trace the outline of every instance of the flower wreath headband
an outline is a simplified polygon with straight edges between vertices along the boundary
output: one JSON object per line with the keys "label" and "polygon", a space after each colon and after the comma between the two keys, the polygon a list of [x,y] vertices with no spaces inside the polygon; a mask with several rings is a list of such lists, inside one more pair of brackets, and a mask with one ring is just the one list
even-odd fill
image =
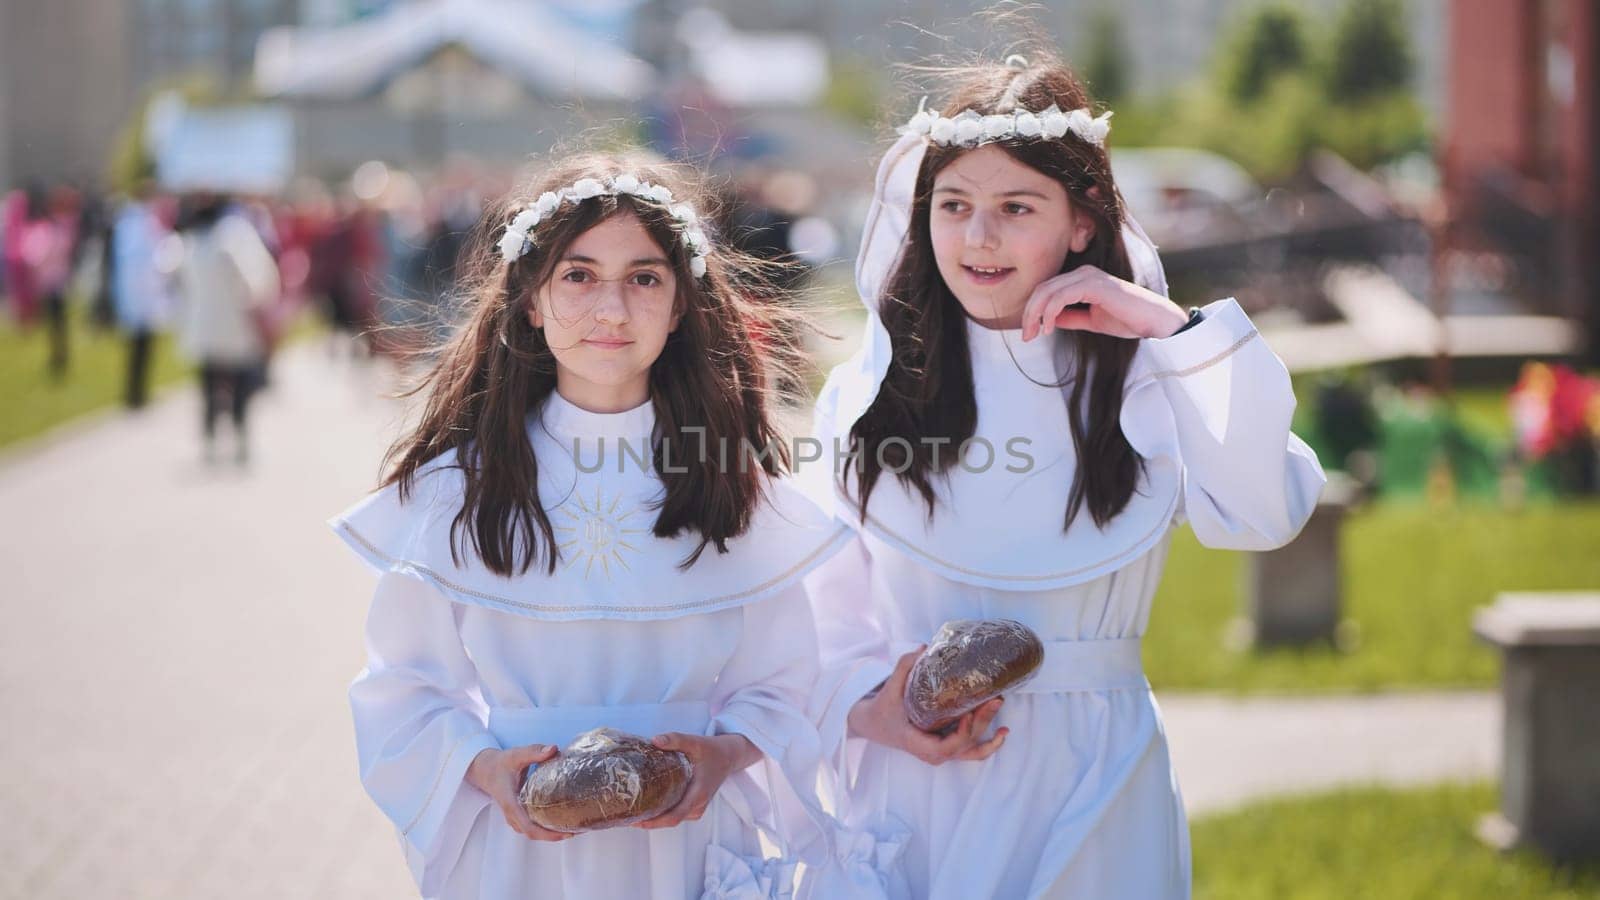
{"label": "flower wreath headband", "polygon": [[529,251],[533,244],[531,232],[540,223],[556,212],[563,203],[577,203],[594,197],[628,195],[665,207],[680,229],[682,243],[690,252],[690,270],[695,278],[706,275],[710,243],[700,226],[698,214],[689,203],[674,203],[673,194],[668,188],[642,180],[635,175],[624,173],[613,177],[606,182],[587,177],[557,191],[543,193],[533,204],[521,210],[507,226],[499,244],[502,257],[507,263],[514,262]]}
{"label": "flower wreath headband", "polygon": [[[964,110],[951,118],[926,108],[927,99],[923,97],[917,112],[901,130],[902,134],[920,135],[939,145],[972,148],[1002,140],[1015,138],[1060,139],[1070,132],[1092,145],[1103,146],[1110,129],[1111,110],[1093,118],[1086,107],[1064,112],[1055,104],[1039,112],[1018,108],[1007,114],[982,115],[971,109]],[[1014,55],[1006,59],[1006,65],[1013,69],[1026,68],[1026,58]]]}
{"label": "flower wreath headband", "polygon": [[1070,132],[1093,145],[1102,146],[1110,129],[1111,110],[1093,118],[1085,107],[1064,113],[1055,104],[1037,113],[1019,108],[1008,114],[981,115],[973,110],[965,110],[953,117],[944,117],[936,111],[926,109],[925,97],[916,115],[901,129],[902,133],[922,135],[938,145],[971,148],[998,141],[1018,137],[1025,138],[1060,139]]}

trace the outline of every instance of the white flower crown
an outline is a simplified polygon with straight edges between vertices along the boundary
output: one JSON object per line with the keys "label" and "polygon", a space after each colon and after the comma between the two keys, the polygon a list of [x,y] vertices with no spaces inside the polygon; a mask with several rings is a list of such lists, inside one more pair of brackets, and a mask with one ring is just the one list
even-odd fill
{"label": "white flower crown", "polygon": [[902,133],[923,135],[934,143],[944,146],[975,147],[1001,140],[1015,138],[1059,139],[1069,132],[1096,146],[1102,146],[1110,129],[1111,110],[1093,118],[1086,107],[1063,113],[1055,104],[1037,113],[1019,108],[1008,114],[982,115],[971,109],[965,110],[953,117],[944,117],[936,111],[927,109],[924,97],[916,115],[901,129]]}
{"label": "white flower crown", "polygon": [[681,229],[681,241],[691,252],[690,269],[695,278],[706,275],[710,243],[699,224],[699,216],[689,203],[674,203],[673,195],[668,188],[642,180],[635,175],[623,173],[604,183],[594,178],[582,178],[559,191],[545,192],[531,205],[521,210],[507,226],[498,246],[504,261],[513,262],[529,251],[532,245],[531,232],[542,221],[549,217],[565,202],[576,203],[598,196],[616,196],[625,194],[664,206]]}

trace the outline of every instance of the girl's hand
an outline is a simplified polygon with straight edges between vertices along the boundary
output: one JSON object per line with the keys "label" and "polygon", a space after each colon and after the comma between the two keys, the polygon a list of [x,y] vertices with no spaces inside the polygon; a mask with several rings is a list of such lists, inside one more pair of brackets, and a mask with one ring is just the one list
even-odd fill
{"label": "girl's hand", "polygon": [[465,776],[468,783],[487,794],[500,809],[508,825],[514,830],[532,840],[558,842],[572,838],[573,834],[548,830],[533,822],[519,800],[519,792],[526,769],[531,765],[549,761],[558,754],[557,748],[549,745],[534,744],[509,750],[485,749],[474,758]]}
{"label": "girl's hand", "polygon": [[1089,331],[1124,338],[1167,338],[1188,322],[1188,314],[1169,299],[1131,282],[1115,277],[1093,266],[1085,265],[1070,272],[1055,276],[1040,283],[1031,294],[1022,316],[1023,340],[1028,341],[1059,328]]}
{"label": "girl's hand", "polygon": [[762,756],[761,751],[742,735],[726,734],[707,737],[681,733],[666,733],[653,738],[653,744],[662,749],[682,752],[692,764],[692,774],[684,795],[674,807],[650,819],[636,823],[636,827],[646,829],[669,828],[686,821],[699,820],[704,815],[717,791],[729,776],[757,762]]}
{"label": "girl's hand", "polygon": [[1001,726],[987,741],[983,738],[1004,703],[1003,698],[996,697],[961,717],[954,728],[943,734],[931,734],[915,728],[905,715],[903,698],[912,666],[925,649],[925,645],[900,657],[894,671],[879,691],[858,701],[849,713],[848,726],[850,731],[875,743],[901,750],[930,765],[939,765],[952,760],[980,760],[988,758],[1003,745],[1009,729]]}

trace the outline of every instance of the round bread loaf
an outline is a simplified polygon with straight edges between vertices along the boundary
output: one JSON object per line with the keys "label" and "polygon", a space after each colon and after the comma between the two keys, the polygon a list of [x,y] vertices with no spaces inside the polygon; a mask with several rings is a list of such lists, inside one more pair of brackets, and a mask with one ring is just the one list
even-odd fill
{"label": "round bread loaf", "polygon": [[656,748],[648,739],[606,728],[597,728],[575,738],[555,759],[537,766],[524,782],[519,798],[532,820],[543,828],[568,833],[579,833],[633,824],[663,813],[678,803],[685,793],[693,768],[683,753]]}
{"label": "round bread loaf", "polygon": [[939,732],[976,707],[1025,681],[1040,668],[1044,655],[1044,646],[1034,631],[1013,620],[956,620],[945,623],[911,669],[904,696],[904,708],[909,721],[922,731]]}

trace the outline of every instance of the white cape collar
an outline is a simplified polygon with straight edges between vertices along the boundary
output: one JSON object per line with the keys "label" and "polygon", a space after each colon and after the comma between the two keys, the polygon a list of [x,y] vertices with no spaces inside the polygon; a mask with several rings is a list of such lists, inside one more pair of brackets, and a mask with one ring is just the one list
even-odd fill
{"label": "white cape collar", "polygon": [[[1019,331],[990,330],[968,323],[979,422],[965,461],[934,480],[936,502],[931,522],[922,496],[886,471],[876,484],[864,520],[856,507],[857,485],[852,475],[848,497],[835,482],[832,499],[838,517],[901,552],[909,559],[955,581],[1004,590],[1046,590],[1082,583],[1113,572],[1143,555],[1161,541],[1173,521],[1179,501],[1181,474],[1175,459],[1165,454],[1144,459],[1145,472],[1127,506],[1102,529],[1083,508],[1066,531],[1062,527],[1077,460],[1066,412],[1072,365],[1066,340],[1022,343]],[[822,405],[865,393],[855,381],[864,376],[848,362],[835,371]],[[845,440],[860,411],[828,410]]]}
{"label": "white cape collar", "polygon": [[650,534],[664,486],[649,465],[654,414],[649,405],[625,412],[605,415],[585,412],[553,394],[540,413],[529,416],[529,433],[540,468],[540,497],[550,516],[562,554],[553,575],[538,565],[511,579],[490,572],[470,549],[456,562],[451,555],[450,524],[461,508],[463,480],[453,451],[421,467],[410,499],[402,503],[395,485],[376,491],[329,522],[333,528],[374,570],[402,572],[433,584],[452,600],[538,619],[652,620],[715,611],[765,599],[788,587],[843,546],[850,534],[785,482],[772,482],[748,532],[729,542],[726,555],[709,546],[688,570],[678,568],[699,543],[695,534],[661,539]]}

